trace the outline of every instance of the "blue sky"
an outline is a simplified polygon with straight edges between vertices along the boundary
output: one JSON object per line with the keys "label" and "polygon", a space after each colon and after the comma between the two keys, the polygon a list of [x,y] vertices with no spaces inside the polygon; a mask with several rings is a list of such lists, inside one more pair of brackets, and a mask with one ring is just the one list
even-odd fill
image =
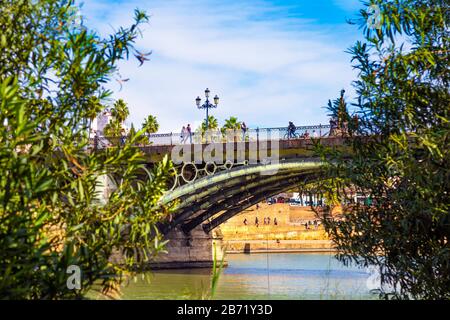
{"label": "blue sky", "polygon": [[138,7],[151,15],[150,23],[143,28],[143,38],[138,40],[136,47],[143,52],[154,50],[150,60],[140,68],[135,58],[120,64],[120,72],[123,78],[130,78],[121,91],[118,83],[111,83],[111,88],[115,91],[114,98],[122,98],[128,102],[131,114],[129,120],[139,127],[146,115],[152,114],[157,117],[161,127],[160,131],[176,131],[189,122],[195,129],[204,117],[204,111],[197,109],[194,101],[197,96],[204,97],[204,88],[209,87],[213,95],[218,94],[221,100],[218,108],[211,111],[218,118],[221,125],[228,116],[236,116],[250,127],[284,126],[291,120],[297,125],[328,123],[324,107],[329,99],[336,98],[342,88],[346,89],[348,96],[352,95],[351,81],[357,76],[350,63],[351,56],[343,52],[362,36],[358,28],[347,24],[345,19],[354,17],[362,6],[358,0],[288,0],[284,1],[206,0],[189,1],[177,0],[131,0],[125,1],[85,0],[82,11],[87,20],[86,24],[103,35],[110,33],[114,27],[131,24],[134,8]]}

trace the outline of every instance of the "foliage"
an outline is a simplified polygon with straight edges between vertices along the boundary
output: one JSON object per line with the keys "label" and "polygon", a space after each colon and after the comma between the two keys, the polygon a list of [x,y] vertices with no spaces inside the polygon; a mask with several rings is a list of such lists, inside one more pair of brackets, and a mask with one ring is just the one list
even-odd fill
{"label": "foliage", "polygon": [[115,120],[116,121],[123,124],[129,115],[129,109],[127,105],[122,99],[118,99],[114,104],[113,108],[111,110],[111,114],[112,116]]}
{"label": "foliage", "polygon": [[121,123],[117,121],[113,120],[112,120],[104,127],[103,132],[106,138],[107,137],[120,137],[125,135],[125,130]]}
{"label": "foliage", "polygon": [[155,133],[157,132],[159,128],[159,124],[157,121],[156,117],[152,115],[149,115],[144,121],[142,125],[142,128],[146,134],[150,134]]}
{"label": "foliage", "polygon": [[219,126],[218,125],[218,119],[211,115],[208,115],[208,131],[207,133],[206,126],[206,119],[196,128],[193,135],[194,143],[206,143],[207,141],[211,142],[221,138],[217,136],[217,134]]}
{"label": "foliage", "polygon": [[130,142],[133,141],[137,145],[147,145],[149,144],[149,140],[148,137],[141,133],[143,133],[143,130],[140,131],[142,131],[138,136],[138,134],[135,129],[133,124],[132,123],[129,131],[127,137]]}
{"label": "foliage", "polygon": [[207,131],[208,130],[214,130],[218,129],[218,119],[211,115],[208,115],[208,129],[206,126],[206,119],[202,122],[201,127],[201,129],[203,133]]}
{"label": "foliage", "polygon": [[[136,10],[133,24],[128,28],[121,28],[105,40],[86,28],[73,1],[61,0],[3,0],[0,5],[0,121],[3,125],[0,133],[0,299],[36,299],[81,298],[98,281],[105,292],[116,287],[130,271],[132,266],[142,267],[145,258],[150,258],[162,248],[163,243],[155,227],[156,223],[165,217],[169,208],[155,209],[158,200],[166,188],[166,179],[172,164],[166,159],[149,171],[143,164],[143,154],[132,145],[140,133],[118,148],[109,148],[100,152],[90,152],[88,133],[89,122],[103,107],[102,103],[112,93],[102,87],[116,70],[117,61],[127,58],[139,33],[139,27],[148,20],[146,13]],[[66,272],[70,264],[79,266],[82,273],[80,290],[69,290],[66,282],[69,276]],[[124,260],[112,260],[111,255],[122,248]],[[116,187],[108,192],[101,188],[109,179]],[[108,201],[102,201],[104,195]]]}
{"label": "foliage", "polygon": [[220,264],[218,264],[217,253],[217,247],[215,241],[213,244],[213,265],[211,279],[211,286],[210,293],[211,299],[215,295],[218,284],[224,265],[225,258],[226,254],[225,255],[226,250],[223,250],[222,257],[220,261]]}
{"label": "foliage", "polygon": [[234,117],[232,116],[228,119],[226,119],[221,131],[224,135],[228,130],[236,131],[241,129],[241,122],[238,121],[237,117]]}
{"label": "foliage", "polygon": [[331,136],[353,135],[357,129],[358,123],[358,115],[355,113],[354,115],[350,115],[348,111],[347,104],[344,97],[345,90],[341,90],[341,94],[339,98],[332,101],[329,99],[327,107],[332,113],[328,115],[335,121],[335,127],[330,129],[330,134]]}
{"label": "foliage", "polygon": [[[381,12],[381,29],[372,29],[365,27],[368,16],[366,8],[361,11],[359,24],[364,28],[365,42],[358,42],[349,50],[359,74],[358,80],[354,82],[358,99],[353,105],[359,116],[357,136],[349,140],[353,153],[351,159],[337,150],[319,149],[328,165],[332,183],[323,184],[322,189],[330,191],[336,190],[341,201],[352,203],[352,195],[356,192],[371,199],[367,204],[354,204],[345,207],[342,221],[324,220],[325,225],[340,252],[337,257],[345,263],[353,262],[365,266],[374,265],[380,269],[382,285],[381,292],[383,297],[406,299],[412,298],[435,299],[450,299],[450,254],[449,183],[450,179],[449,112],[450,99],[449,88],[449,14],[447,1],[431,0],[399,0],[387,1],[375,0],[364,5],[377,4]],[[339,104],[329,105],[332,113],[337,114]]]}
{"label": "foliage", "polygon": [[129,114],[129,109],[126,103],[122,99],[118,99],[114,104],[110,111],[112,117],[109,122],[104,128],[104,135],[107,137],[120,137],[125,135],[125,130],[123,125],[125,121]]}

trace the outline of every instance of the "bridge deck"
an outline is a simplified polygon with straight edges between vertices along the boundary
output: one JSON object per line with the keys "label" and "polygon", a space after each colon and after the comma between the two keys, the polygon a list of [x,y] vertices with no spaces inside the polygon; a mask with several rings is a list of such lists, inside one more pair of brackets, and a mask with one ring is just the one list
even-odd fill
{"label": "bridge deck", "polygon": [[[281,159],[306,158],[314,157],[314,143],[319,142],[324,146],[333,147],[346,148],[345,143],[345,138],[341,137],[323,137],[314,139],[316,138],[283,139],[279,140],[278,143],[279,158]],[[148,163],[153,163],[161,160],[166,155],[171,155],[173,148],[177,146],[180,148],[180,145],[151,145],[139,147],[146,155]],[[218,142],[213,143],[223,150],[224,156],[227,149],[227,144],[232,144],[233,151],[235,154],[235,159],[237,158],[236,153],[240,150],[245,150],[245,159],[249,158],[250,142],[245,142],[225,143]],[[183,147],[191,153],[191,161],[201,158],[201,155],[209,144],[203,143],[205,144],[191,144],[183,145]],[[265,147],[270,150],[272,146],[270,141],[264,141]],[[263,146],[259,141],[259,149]]]}

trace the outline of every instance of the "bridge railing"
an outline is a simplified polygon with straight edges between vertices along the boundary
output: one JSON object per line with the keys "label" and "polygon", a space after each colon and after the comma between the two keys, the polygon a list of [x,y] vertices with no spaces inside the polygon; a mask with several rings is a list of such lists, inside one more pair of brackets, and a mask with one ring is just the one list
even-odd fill
{"label": "bridge railing", "polygon": [[[224,132],[219,129],[210,131],[207,133],[192,132],[190,137],[188,134],[183,135],[177,132],[165,133],[157,133],[144,136],[136,145],[145,146],[151,145],[156,146],[169,145],[188,144],[192,143],[195,144],[215,142],[228,142],[257,141],[261,141],[278,139],[282,140],[291,139],[306,139],[312,137],[316,138],[329,136],[330,130],[330,125],[311,125],[309,126],[300,126],[296,128],[295,133],[288,136],[288,132],[287,127],[261,128],[257,128],[247,129],[245,133],[241,130],[233,130]],[[96,136],[92,142],[96,148],[101,148],[113,146],[117,146],[124,143],[129,138],[125,137],[112,137]]]}

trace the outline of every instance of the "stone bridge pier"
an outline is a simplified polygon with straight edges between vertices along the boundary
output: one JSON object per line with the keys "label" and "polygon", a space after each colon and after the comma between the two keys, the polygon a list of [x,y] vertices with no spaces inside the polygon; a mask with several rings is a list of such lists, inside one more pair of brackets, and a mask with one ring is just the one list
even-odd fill
{"label": "stone bridge pier", "polygon": [[[150,268],[159,269],[194,268],[209,268],[213,266],[214,252],[215,250],[217,263],[219,265],[224,254],[222,235],[220,228],[216,228],[206,234],[201,225],[193,229],[187,234],[179,228],[172,229],[164,238],[169,241],[165,247],[167,253],[159,253],[155,261],[150,264]],[[226,265],[226,260],[223,264]]]}
{"label": "stone bridge pier", "polygon": [[[180,226],[172,229],[164,236],[164,240],[169,240],[165,247],[165,252],[159,253],[155,259],[148,263],[149,269],[165,269],[188,268],[212,268],[214,259],[215,252],[218,265],[221,262],[224,254],[223,241],[223,237],[219,227],[207,232],[203,229],[202,224],[198,226],[189,231],[185,231],[181,230]],[[107,175],[99,177],[97,190],[101,192],[101,202],[106,203],[110,193],[115,187],[114,183]],[[113,253],[110,260],[116,263],[121,263],[123,258],[119,249]],[[224,266],[228,265],[225,260]]]}

